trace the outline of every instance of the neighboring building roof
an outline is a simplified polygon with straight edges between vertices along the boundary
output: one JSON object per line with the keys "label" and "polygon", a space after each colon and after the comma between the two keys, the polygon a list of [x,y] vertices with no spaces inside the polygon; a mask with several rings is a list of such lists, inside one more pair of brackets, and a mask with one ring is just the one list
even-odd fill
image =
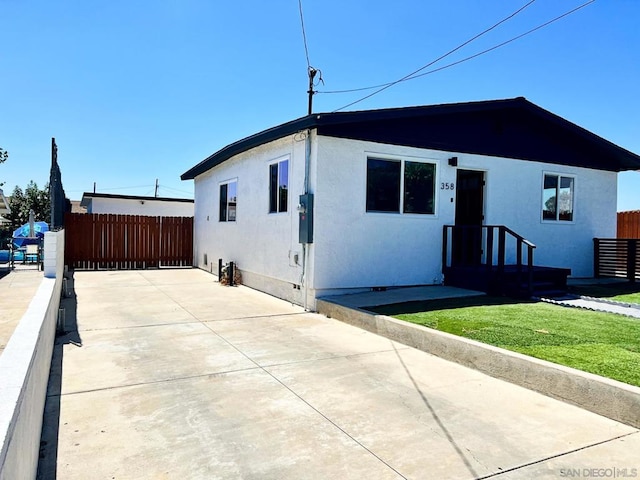
{"label": "neighboring building roof", "polygon": [[319,135],[472,154],[478,154],[613,171],[640,170],[640,157],[530,102],[522,97],[511,99],[348,112],[312,114],[257,133],[224,147],[181,175],[182,180],[192,179],[236,155],[255,147],[306,129],[316,129]]}
{"label": "neighboring building roof", "polygon": [[10,214],[11,210],[10,208],[8,199],[4,196],[3,190],[0,187],[0,214],[6,215]]}
{"label": "neighboring building roof", "polygon": [[180,198],[158,197],[142,196],[109,194],[84,192],[79,206],[88,207],[90,200],[94,198],[113,199],[121,199],[140,200],[149,201],[172,202],[194,203],[193,199]]}
{"label": "neighboring building roof", "polygon": [[80,205],[81,201],[77,200],[72,200],[70,201],[71,205],[71,213],[77,213],[86,214],[87,212],[87,208]]}

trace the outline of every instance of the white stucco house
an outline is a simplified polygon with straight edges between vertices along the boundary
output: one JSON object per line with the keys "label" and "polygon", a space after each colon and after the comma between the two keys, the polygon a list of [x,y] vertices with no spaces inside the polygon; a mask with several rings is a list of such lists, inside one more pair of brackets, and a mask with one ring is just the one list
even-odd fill
{"label": "white stucco house", "polygon": [[85,207],[88,214],[109,214],[132,215],[155,216],[194,217],[194,200],[190,199],[124,195],[84,192],[80,204],[81,207]]}
{"label": "white stucco house", "polygon": [[[364,111],[317,114],[309,115],[247,137],[214,153],[181,175],[182,180],[195,180],[195,266],[216,273],[218,258],[236,262],[246,285],[314,309],[316,297],[381,288],[442,283],[447,266],[464,257],[481,266],[500,253],[504,262],[527,264],[527,245],[536,245],[534,264],[569,269],[574,277],[593,277],[593,238],[616,236],[617,171],[640,169],[640,157],[520,97],[514,99]],[[463,233],[453,234],[447,225],[477,227],[472,246],[461,244]],[[500,247],[501,234],[526,250],[521,259],[515,247]]]}

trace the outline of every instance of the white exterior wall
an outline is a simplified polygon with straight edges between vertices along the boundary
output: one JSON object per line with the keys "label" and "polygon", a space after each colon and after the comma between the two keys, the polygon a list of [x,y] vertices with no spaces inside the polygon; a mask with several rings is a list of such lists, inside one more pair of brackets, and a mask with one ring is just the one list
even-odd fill
{"label": "white exterior wall", "polygon": [[[593,277],[593,237],[612,238],[616,237],[617,173],[583,168],[491,157],[460,154],[457,168],[485,170],[485,224],[500,224],[505,225],[535,244],[534,263],[538,265],[572,268],[572,277]],[[559,221],[551,222],[542,220],[542,194],[544,173],[558,174],[575,178],[574,191],[574,220],[570,222]]]}
{"label": "white exterior wall", "polygon": [[[484,200],[485,224],[507,226],[536,245],[535,264],[571,268],[573,277],[593,276],[593,237],[615,237],[617,173],[517,160],[423,149],[317,136],[313,134],[312,139],[310,190],[315,196],[314,242],[309,248],[308,279],[310,306],[314,297],[381,286],[401,286],[442,283],[442,226],[455,224],[455,191],[440,189],[442,183],[455,184],[457,169],[484,170],[486,182]],[[292,288],[302,282],[302,247],[298,242],[298,195],[303,192],[305,143],[301,135],[293,135],[244,152],[195,178],[195,265],[216,274],[218,258],[236,262],[243,273],[245,284],[299,304],[303,303],[302,291]],[[366,162],[368,156],[436,163],[435,215],[413,215],[366,212]],[[543,176],[545,172],[574,176],[574,222],[543,222],[541,216]],[[289,204],[287,213],[269,214],[268,164],[289,157]],[[219,222],[219,184],[237,178],[237,222]],[[448,166],[448,158],[458,156],[458,167]],[[297,265],[292,258],[296,254],[300,257]]]}
{"label": "white exterior wall", "polygon": [[194,203],[190,202],[186,202],[159,200],[112,198],[91,197],[91,207],[87,213],[100,214],[113,214],[132,215],[155,216],[194,217]]}
{"label": "white exterior wall", "polygon": [[[197,266],[217,275],[217,262],[220,257],[225,264],[233,260],[242,272],[244,284],[299,304],[303,304],[302,291],[293,287],[301,284],[302,266],[302,247],[298,242],[298,196],[303,193],[305,152],[305,142],[302,135],[295,135],[266,144],[243,153],[195,178],[195,258]],[[288,212],[269,214],[269,165],[275,161],[289,158],[289,179]],[[219,222],[219,192],[220,184],[237,178],[236,222]],[[298,254],[298,265],[293,259]],[[206,265],[204,259],[205,253],[208,259]]]}
{"label": "white exterior wall", "polygon": [[448,154],[441,152],[429,152],[420,149],[325,137],[321,137],[318,146],[317,186],[315,198],[315,274],[313,286],[322,295],[330,293],[333,289],[433,284],[442,282],[441,253],[442,225],[454,222],[454,206],[440,190],[436,189],[435,215],[405,215],[389,213],[366,213],[366,188],[367,156],[386,158],[426,161],[436,164],[436,184],[455,181],[455,169],[447,165]]}
{"label": "white exterior wall", "polygon": [[[615,173],[588,169],[493,157],[436,151],[358,141],[321,137],[318,144],[315,233],[315,245],[313,286],[319,296],[330,293],[335,289],[353,289],[380,286],[397,286],[441,283],[442,277],[442,225],[455,224],[455,191],[439,189],[442,183],[456,183],[456,168],[448,165],[448,157],[458,156],[458,169],[485,170],[485,224],[505,225],[535,244],[534,261],[539,265],[571,268],[573,277],[589,277],[593,275],[593,237],[615,237],[617,177]],[[436,164],[436,215],[409,215],[366,212],[366,156],[411,160],[423,160]],[[575,177],[574,222],[543,222],[541,216],[543,175],[546,171]]]}

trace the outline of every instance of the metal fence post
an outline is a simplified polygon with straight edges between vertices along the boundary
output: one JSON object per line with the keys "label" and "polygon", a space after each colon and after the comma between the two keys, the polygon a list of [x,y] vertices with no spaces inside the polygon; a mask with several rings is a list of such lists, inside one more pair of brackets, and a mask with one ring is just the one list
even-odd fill
{"label": "metal fence post", "polygon": [[596,278],[600,278],[600,243],[598,238],[594,238],[593,240],[594,244],[594,277]]}

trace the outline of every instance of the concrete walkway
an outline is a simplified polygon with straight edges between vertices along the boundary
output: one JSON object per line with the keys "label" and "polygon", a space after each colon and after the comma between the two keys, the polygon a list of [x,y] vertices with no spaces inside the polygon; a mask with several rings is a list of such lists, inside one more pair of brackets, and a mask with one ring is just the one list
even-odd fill
{"label": "concrete walkway", "polygon": [[43,277],[43,273],[35,269],[16,269],[9,272],[0,271],[0,356],[4,349],[16,326],[26,311],[35,293],[42,282]]}
{"label": "concrete walkway", "polygon": [[640,319],[640,305],[613,301],[604,299],[582,296],[565,296],[567,297],[548,299],[543,297],[541,300],[546,302],[568,307],[585,309],[589,310],[616,314]]}
{"label": "concrete walkway", "polygon": [[640,434],[638,430],[397,343],[243,287],[220,287],[211,275],[196,269],[128,272],[75,272],[75,295],[65,301],[67,320],[77,319],[78,331],[60,338],[55,350],[47,407],[40,479],[381,479],[560,478],[592,469],[615,469],[640,472]]}
{"label": "concrete walkway", "polygon": [[441,285],[428,286],[393,288],[382,291],[374,291],[362,293],[323,297],[323,300],[329,301],[352,308],[361,308],[395,304],[400,303],[431,300],[443,298],[456,298],[487,295],[483,292]]}

